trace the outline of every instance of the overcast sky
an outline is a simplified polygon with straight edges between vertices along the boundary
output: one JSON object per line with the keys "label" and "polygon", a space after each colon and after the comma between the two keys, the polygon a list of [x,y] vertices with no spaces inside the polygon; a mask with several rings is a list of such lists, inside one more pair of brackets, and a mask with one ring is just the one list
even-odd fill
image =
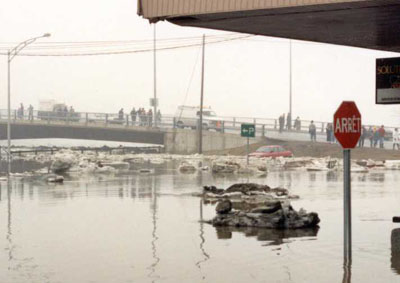
{"label": "overcast sky", "polygon": [[[81,57],[16,57],[12,63],[12,107],[17,107],[21,101],[26,105],[31,104],[37,109],[39,100],[52,98],[75,107],[76,111],[105,112],[116,112],[122,107],[130,110],[132,106],[149,108],[149,98],[153,96],[153,53]],[[241,40],[206,46],[205,104],[212,107],[220,116],[275,117],[289,110],[289,45],[287,40],[264,37],[254,37]],[[292,54],[293,96],[293,114],[302,118],[327,121],[332,119],[333,113],[342,100],[355,100],[366,123],[400,126],[400,106],[375,106],[375,58],[396,56],[396,54],[355,48],[293,41]],[[18,42],[48,32],[53,36],[40,42],[131,40],[153,39],[153,28],[147,21],[136,14],[136,0],[71,0],[67,1],[41,0],[3,0],[0,12],[0,42]],[[184,103],[192,72],[196,67],[186,100],[187,105],[198,105],[200,90],[200,47],[158,52],[158,93],[161,111],[173,114],[178,106]],[[158,38],[170,38],[219,34],[227,34],[217,31],[182,27],[163,22],[157,24]],[[6,108],[7,98],[6,56],[0,56],[0,108]]]}

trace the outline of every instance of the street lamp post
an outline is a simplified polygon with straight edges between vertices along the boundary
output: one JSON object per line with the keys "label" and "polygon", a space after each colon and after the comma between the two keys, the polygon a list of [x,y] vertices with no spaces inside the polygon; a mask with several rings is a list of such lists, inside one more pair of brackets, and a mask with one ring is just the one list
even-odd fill
{"label": "street lamp post", "polygon": [[27,40],[20,43],[16,46],[8,51],[8,56],[7,60],[8,66],[8,97],[7,108],[8,112],[7,123],[7,162],[8,166],[7,171],[7,175],[8,179],[10,177],[11,169],[11,101],[10,97],[11,93],[11,72],[10,68],[11,62],[14,58],[16,56],[17,56],[20,51],[30,44],[31,44],[37,40],[37,39],[46,37],[50,37],[50,33],[46,33],[41,36],[32,38]]}

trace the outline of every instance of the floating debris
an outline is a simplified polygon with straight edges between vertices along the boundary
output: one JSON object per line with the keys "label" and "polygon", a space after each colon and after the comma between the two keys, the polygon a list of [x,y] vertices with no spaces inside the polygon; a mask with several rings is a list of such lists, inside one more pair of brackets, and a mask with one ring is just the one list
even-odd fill
{"label": "floating debris", "polygon": [[72,162],[59,159],[57,159],[51,164],[50,168],[51,172],[55,173],[56,174],[62,174],[68,171],[72,166],[73,165]]}
{"label": "floating debris", "polygon": [[182,173],[193,173],[197,171],[197,167],[192,164],[186,161],[183,161],[179,166],[178,170]]}
{"label": "floating debris", "polygon": [[261,185],[253,183],[239,183],[230,186],[226,189],[219,189],[214,186],[204,186],[203,189],[202,197],[208,200],[214,200],[226,198],[229,199],[233,199],[253,201],[262,201],[276,199],[296,199],[299,197],[294,195],[289,194],[289,190],[282,188],[272,188],[266,185]]}
{"label": "floating debris", "polygon": [[111,167],[118,170],[129,170],[130,166],[131,165],[127,162],[119,162],[115,161],[113,162],[101,162],[102,165],[105,166]]}
{"label": "floating debris", "polygon": [[249,212],[241,211],[232,211],[233,206],[230,200],[224,200],[218,204],[216,208],[217,214],[213,219],[204,222],[217,226],[248,227],[253,227],[275,229],[293,229],[310,228],[317,227],[320,220],[316,212],[307,213],[303,208],[296,212],[290,204],[285,205],[281,202],[277,202],[273,207],[259,207],[254,209]]}

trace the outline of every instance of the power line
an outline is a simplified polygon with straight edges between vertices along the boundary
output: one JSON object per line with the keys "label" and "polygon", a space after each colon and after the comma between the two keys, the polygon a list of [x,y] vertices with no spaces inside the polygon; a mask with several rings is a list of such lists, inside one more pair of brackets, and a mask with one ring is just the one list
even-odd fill
{"label": "power line", "polygon": [[[146,42],[151,42],[154,40],[152,39],[141,39],[135,40],[137,39],[133,40],[121,40],[99,41],[60,41],[58,42],[54,41],[45,43],[41,42],[36,42],[32,45],[30,46],[37,45],[60,44],[96,44],[100,43],[102,44],[113,43]],[[157,40],[158,42],[162,41],[181,40],[200,39],[203,37],[199,36],[190,36],[188,37],[184,37],[162,38],[158,38]],[[215,35],[209,35],[206,37],[211,38],[226,37],[228,36],[239,35],[241,34],[235,33],[223,33],[225,34]],[[12,46],[19,43],[20,42],[0,42],[0,44],[5,44],[12,45]]]}
{"label": "power line", "polygon": [[[130,49],[119,49],[117,50],[92,50],[77,52],[68,52],[50,53],[52,52],[44,53],[32,53],[26,52],[18,54],[18,56],[46,57],[67,57],[90,56],[115,55],[122,54],[126,54],[141,53],[150,52],[154,50],[151,48],[138,49],[134,50]],[[200,46],[202,44],[199,42],[190,42],[186,44],[176,45],[178,44],[168,45],[157,48],[157,51],[163,51],[194,47]],[[254,36],[252,35],[246,35],[244,36],[228,37],[216,36],[211,39],[207,44],[215,44],[237,40],[240,40]],[[7,52],[0,52],[0,55],[7,55]],[[0,50],[5,49],[0,47]]]}
{"label": "power line", "polygon": [[[46,42],[36,43],[31,45],[25,49],[25,53],[27,50],[40,49],[52,49],[75,48],[99,48],[127,46],[149,46],[153,44],[153,40],[128,40],[124,41],[118,40],[120,41],[97,41],[75,42]],[[201,42],[201,37],[182,37],[180,38],[172,38],[158,39],[157,41],[161,46],[162,44],[169,45],[175,45],[185,43]],[[210,40],[214,40],[227,39],[234,37],[238,37],[238,34],[225,34],[223,35],[214,35],[209,37]],[[0,42],[0,50],[6,50],[10,49],[12,45],[9,43]]]}

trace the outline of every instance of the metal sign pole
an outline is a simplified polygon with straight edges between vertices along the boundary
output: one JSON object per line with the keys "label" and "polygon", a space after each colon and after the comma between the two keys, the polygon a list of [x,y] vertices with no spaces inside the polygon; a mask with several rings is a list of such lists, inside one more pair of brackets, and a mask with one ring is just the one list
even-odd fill
{"label": "metal sign pole", "polygon": [[352,254],[352,241],[351,218],[351,160],[351,153],[350,149],[344,149],[343,152],[344,177],[344,257],[347,262],[351,262]]}
{"label": "metal sign pole", "polygon": [[203,137],[202,139],[203,133],[202,135],[203,127],[203,110],[204,90],[204,75],[205,55],[205,35],[203,35],[202,50],[202,57],[201,86],[200,106],[200,118],[198,127],[199,131],[199,135],[198,140],[199,138],[198,144],[199,148],[198,149],[198,153],[201,154],[203,153]]}
{"label": "metal sign pole", "polygon": [[247,165],[249,165],[249,137],[247,137]]}

